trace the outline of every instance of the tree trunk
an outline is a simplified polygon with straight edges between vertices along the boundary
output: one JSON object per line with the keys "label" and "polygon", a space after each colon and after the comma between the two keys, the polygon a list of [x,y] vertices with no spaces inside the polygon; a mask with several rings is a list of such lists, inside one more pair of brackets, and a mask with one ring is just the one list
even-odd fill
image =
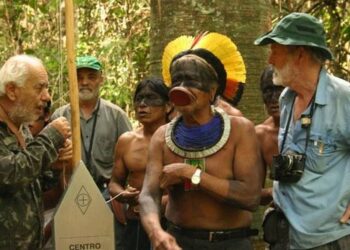
{"label": "tree trunk", "polygon": [[151,74],[161,76],[161,59],[163,50],[168,42],[181,35],[189,35],[194,36],[202,31],[218,32],[229,36],[236,44],[244,59],[247,70],[247,78],[243,95],[238,107],[243,112],[244,116],[256,123],[261,122],[265,117],[261,95],[259,89],[259,78],[263,69],[267,64],[267,48],[253,45],[254,40],[261,34],[268,30],[271,24],[270,15],[270,5],[268,1],[260,0],[233,0],[229,1],[223,0],[205,0],[201,1],[183,0],[151,0],[151,9],[150,54],[151,66],[150,70]]}

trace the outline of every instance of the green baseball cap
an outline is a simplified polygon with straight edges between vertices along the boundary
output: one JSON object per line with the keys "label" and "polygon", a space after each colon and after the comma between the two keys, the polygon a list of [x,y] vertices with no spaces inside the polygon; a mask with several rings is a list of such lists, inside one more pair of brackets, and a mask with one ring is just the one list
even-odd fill
{"label": "green baseball cap", "polygon": [[266,45],[272,43],[278,43],[284,45],[295,45],[308,46],[316,48],[321,52],[326,59],[332,60],[333,58],[332,54],[326,44],[325,31],[323,25],[319,20],[312,16],[308,14],[304,13],[299,13],[295,12],[286,16],[278,22],[272,30],[261,36],[254,41],[254,45]]}
{"label": "green baseball cap", "polygon": [[84,68],[88,68],[93,69],[99,71],[102,69],[102,65],[98,59],[96,57],[92,56],[80,56],[82,57],[77,57],[76,62],[76,68],[79,69]]}

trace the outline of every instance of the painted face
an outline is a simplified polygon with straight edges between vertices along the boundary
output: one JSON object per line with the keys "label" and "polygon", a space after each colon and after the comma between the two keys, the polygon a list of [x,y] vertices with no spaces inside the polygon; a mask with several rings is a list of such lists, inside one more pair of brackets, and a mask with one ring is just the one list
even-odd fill
{"label": "painted face", "polygon": [[166,112],[167,106],[166,107],[167,102],[159,94],[148,87],[145,87],[139,91],[136,95],[134,99],[135,112],[137,120],[142,124],[150,124],[159,122],[164,123],[166,122],[167,110]]}
{"label": "painted face", "polygon": [[172,88],[180,86],[188,88],[195,88],[205,92],[209,92],[213,85],[217,83],[217,77],[215,72],[213,68],[203,59],[197,56],[189,54],[182,57],[176,60],[171,66]]}
{"label": "painted face", "polygon": [[146,106],[142,105],[135,107],[135,109],[136,119],[142,124],[149,124],[161,122],[161,123],[165,123],[167,119],[167,109],[166,105],[160,106]]}
{"label": "painted face", "polygon": [[103,81],[103,78],[101,72],[93,69],[86,68],[82,68],[77,70],[77,74],[79,91],[79,96],[80,100],[85,101],[87,101],[95,99],[99,96],[99,90],[101,85]]}
{"label": "painted face", "polygon": [[148,87],[146,87],[139,91],[135,97],[134,102],[135,106],[139,106],[143,105],[148,106],[164,106],[166,102],[159,94],[152,90]]}
{"label": "painted face", "polygon": [[30,66],[28,78],[23,86],[16,89],[17,100],[13,108],[13,111],[9,114],[11,119],[19,124],[34,121],[38,119],[42,115],[42,111],[44,107],[51,97],[48,92],[48,78],[47,73],[45,69],[42,65],[36,65]]}
{"label": "painted face", "polygon": [[279,97],[284,88],[279,86],[275,86],[277,87],[270,87],[266,88],[263,92],[263,98],[265,105],[267,109],[268,114],[272,116],[279,116]]}

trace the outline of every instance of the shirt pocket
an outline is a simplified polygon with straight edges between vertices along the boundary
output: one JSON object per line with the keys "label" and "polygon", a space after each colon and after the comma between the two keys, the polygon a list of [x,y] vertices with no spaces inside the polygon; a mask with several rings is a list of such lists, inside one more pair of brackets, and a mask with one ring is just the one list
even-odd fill
{"label": "shirt pocket", "polygon": [[107,135],[105,136],[101,136],[97,138],[96,139],[96,143],[94,146],[93,155],[95,160],[101,167],[105,168],[109,168],[113,165],[114,153],[115,141],[110,138],[112,137]]}
{"label": "shirt pocket", "polygon": [[323,135],[310,131],[310,137],[307,151],[307,165],[310,170],[316,173],[321,174],[332,168],[334,164],[331,164],[332,157],[337,150],[337,146],[333,137]]}

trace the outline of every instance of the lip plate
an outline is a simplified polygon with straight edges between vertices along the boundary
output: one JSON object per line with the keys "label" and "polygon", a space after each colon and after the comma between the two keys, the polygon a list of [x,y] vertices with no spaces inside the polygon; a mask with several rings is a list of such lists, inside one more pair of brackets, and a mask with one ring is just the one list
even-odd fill
{"label": "lip plate", "polygon": [[190,104],[195,101],[196,98],[195,97],[192,93],[185,88],[183,87],[176,87],[172,89],[171,89],[169,93],[169,98],[172,103],[177,106],[185,106]]}

